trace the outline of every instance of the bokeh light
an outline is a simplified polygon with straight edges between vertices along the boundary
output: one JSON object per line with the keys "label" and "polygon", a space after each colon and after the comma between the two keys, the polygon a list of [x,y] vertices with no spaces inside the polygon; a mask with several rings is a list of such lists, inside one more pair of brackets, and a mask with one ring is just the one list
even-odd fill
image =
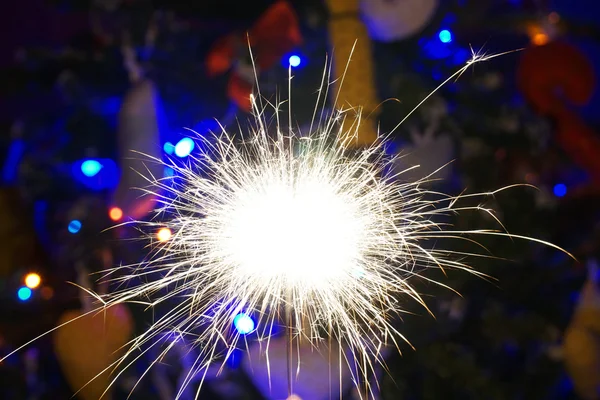
{"label": "bokeh light", "polygon": [[253,320],[250,316],[245,313],[239,313],[234,319],[233,323],[235,327],[239,334],[244,335],[251,333],[254,330],[255,324]]}
{"label": "bokeh light", "polygon": [[32,295],[32,291],[30,288],[26,287],[21,287],[17,292],[18,299],[21,301],[26,301],[30,299]]}
{"label": "bokeh light", "polygon": [[96,160],[85,160],[81,165],[81,170],[83,174],[87,177],[92,177],[96,175],[102,168],[102,164]]}
{"label": "bokeh light", "polygon": [[82,226],[82,223],[78,220],[72,220],[71,222],[70,220],[68,227],[68,231],[73,234],[78,233],[80,230]]}
{"label": "bokeh light", "polygon": [[195,146],[195,144],[193,140],[189,138],[182,138],[176,145],[174,151],[176,156],[180,157],[181,158],[187,157],[193,150]]}
{"label": "bokeh light", "polygon": [[445,30],[441,30],[438,35],[439,38],[442,43],[450,43],[452,40],[452,34],[449,30],[443,29]]}
{"label": "bokeh light", "polygon": [[567,192],[567,188],[565,184],[559,183],[554,186],[553,191],[556,197],[561,197],[565,196]]}
{"label": "bokeh light", "polygon": [[174,169],[170,167],[166,166],[163,169],[163,177],[167,178],[168,177],[173,177],[174,175]]}
{"label": "bokeh light", "polygon": [[46,286],[42,288],[41,288],[40,292],[41,296],[44,300],[50,300],[54,295],[54,290],[50,287]]}
{"label": "bokeh light", "polygon": [[161,242],[165,242],[169,240],[171,238],[172,234],[171,230],[168,228],[161,228],[157,233],[156,235],[157,239]]}
{"label": "bokeh light", "polygon": [[38,288],[41,283],[41,278],[39,274],[35,273],[30,273],[25,276],[24,280],[25,284],[28,288],[33,289]]}
{"label": "bokeh light", "polygon": [[541,32],[536,34],[532,37],[532,43],[539,46],[543,45],[549,42],[549,38],[547,34]]}
{"label": "bokeh light", "polygon": [[112,207],[109,211],[109,215],[110,219],[114,221],[118,221],[122,219],[123,215],[123,211],[118,207]]}
{"label": "bokeh light", "polygon": [[289,62],[290,66],[294,68],[299,66],[300,65],[302,61],[300,57],[297,55],[291,55],[289,58]]}
{"label": "bokeh light", "polygon": [[171,142],[167,142],[163,145],[163,149],[166,154],[171,155],[172,155],[175,149],[175,147]]}

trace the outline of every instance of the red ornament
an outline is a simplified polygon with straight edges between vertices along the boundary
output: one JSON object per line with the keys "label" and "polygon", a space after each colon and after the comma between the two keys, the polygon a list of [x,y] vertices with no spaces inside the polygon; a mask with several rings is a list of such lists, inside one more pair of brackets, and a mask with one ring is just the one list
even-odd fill
{"label": "red ornament", "polygon": [[596,132],[591,128],[574,112],[565,108],[554,115],[557,122],[557,130],[556,139],[561,146],[570,157],[588,171],[596,182],[600,184],[600,138]]}
{"label": "red ornament", "polygon": [[541,46],[534,46],[527,49],[523,52],[518,71],[518,82],[521,90],[527,99],[543,114],[551,114],[557,110],[564,107],[565,100],[576,105],[582,105],[587,103],[593,93],[595,85],[595,79],[593,67],[587,57],[577,48],[564,42],[555,41]]}
{"label": "red ornament", "polygon": [[[206,62],[208,76],[216,76],[224,73],[236,63],[234,62],[247,52],[248,40],[252,49],[257,70],[261,71],[271,68],[283,55],[302,43],[302,39],[296,14],[288,1],[280,0],[274,4],[255,22],[246,35],[232,34],[217,40],[207,57]],[[254,82],[252,77],[247,77],[236,67],[229,81],[227,92],[230,98],[241,108],[247,111],[251,111],[250,96]]]}
{"label": "red ornament", "polygon": [[540,113],[551,117],[557,122],[557,131],[556,138],[558,142],[568,155],[577,163],[588,171],[596,181],[600,182],[600,137],[568,106],[573,105],[584,105],[589,101],[594,91],[596,80],[592,64],[580,50],[573,46],[563,42],[555,41],[542,46],[530,47],[523,52],[518,71],[518,84],[525,97]]}

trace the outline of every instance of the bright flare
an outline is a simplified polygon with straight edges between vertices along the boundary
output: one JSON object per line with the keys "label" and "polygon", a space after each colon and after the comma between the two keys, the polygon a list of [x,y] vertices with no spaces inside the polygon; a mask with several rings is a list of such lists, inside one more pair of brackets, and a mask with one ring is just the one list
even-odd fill
{"label": "bright flare", "polygon": [[286,177],[278,181],[269,177],[263,182],[256,182],[257,188],[239,193],[228,209],[224,207],[222,218],[229,214],[228,222],[217,235],[223,239],[217,244],[227,264],[236,266],[242,279],[284,280],[290,291],[296,287],[317,287],[348,278],[351,270],[360,257],[361,242],[366,239],[366,219],[360,217],[361,210],[351,200],[337,194],[334,187],[324,177],[314,176],[311,170],[300,171],[293,182]]}

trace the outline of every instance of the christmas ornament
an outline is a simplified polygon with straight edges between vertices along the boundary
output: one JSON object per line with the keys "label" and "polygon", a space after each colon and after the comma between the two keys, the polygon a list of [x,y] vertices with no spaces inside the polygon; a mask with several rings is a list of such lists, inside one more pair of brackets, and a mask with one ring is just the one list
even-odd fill
{"label": "christmas ornament", "polygon": [[344,130],[348,132],[357,133],[353,143],[357,146],[366,146],[372,144],[377,138],[377,133],[375,119],[376,110],[379,104],[376,93],[373,64],[370,41],[365,27],[359,17],[359,0],[326,0],[330,11],[329,34],[333,57],[334,75],[336,79],[334,87],[331,93],[335,101],[335,106],[340,109],[355,107],[361,119],[357,129],[351,129],[350,125],[358,123],[349,117],[344,122]]}
{"label": "christmas ornament", "polygon": [[148,180],[143,176],[162,177],[164,167],[160,163],[162,155],[160,134],[161,116],[162,112],[157,91],[153,83],[148,80],[141,80],[133,85],[125,97],[119,115],[118,137],[119,157],[119,162],[121,170],[121,177],[111,205],[122,210],[123,216],[135,219],[142,218],[155,207],[156,195],[147,194],[142,196],[140,190],[148,185]]}
{"label": "christmas ornament", "polygon": [[440,98],[433,98],[429,104],[423,106],[420,110],[426,125],[422,131],[415,126],[408,127],[412,143],[402,146],[401,156],[397,160],[397,166],[400,171],[408,169],[415,165],[419,165],[418,171],[410,171],[406,174],[405,179],[419,179],[416,175],[425,176],[436,172],[433,178],[447,180],[453,170],[449,164],[455,159],[455,145],[451,135],[445,132],[439,132],[441,128],[442,120],[448,113],[446,102]]}
{"label": "christmas ornament", "polygon": [[[66,311],[59,319],[53,335],[54,350],[66,378],[72,390],[77,392],[77,396],[83,400],[96,400],[102,398],[110,399],[115,362],[121,358],[125,350],[125,346],[133,332],[133,319],[127,306],[121,304],[99,308],[95,307],[88,288],[92,287],[89,276],[89,270],[80,264],[75,265],[78,272],[78,284],[82,289],[79,297],[82,309]],[[106,248],[103,252],[103,265],[108,265],[113,261]],[[107,283],[102,283],[99,288],[98,298],[106,292]]]}
{"label": "christmas ornament", "polygon": [[[83,315],[86,311],[67,311],[59,318],[58,325],[65,324],[61,328],[57,329],[54,335],[54,347],[57,358],[72,390],[80,392],[76,395],[83,400],[97,400],[101,398],[110,399],[110,382],[114,378],[111,374],[113,363],[120,358],[124,351],[123,347],[129,339],[133,331],[133,322],[129,311],[125,305],[115,305],[99,311],[93,311]],[[103,393],[108,390],[108,396],[102,397]]]}
{"label": "christmas ornament", "polygon": [[432,178],[445,180],[449,178],[452,170],[449,164],[454,160],[455,154],[455,147],[454,142],[451,136],[444,133],[435,135],[427,131],[423,133],[413,130],[411,133],[412,144],[408,144],[402,147],[401,156],[397,160],[398,170],[405,170],[415,165],[419,165],[419,171],[412,171],[406,175],[406,178],[413,179],[415,174],[431,174],[435,172]]}
{"label": "christmas ornament", "polygon": [[[545,45],[529,47],[523,51],[518,70],[518,83],[521,91],[539,112],[543,114],[553,114],[557,109],[564,108],[567,104],[582,105],[587,103],[594,91],[595,85],[595,76],[591,62],[579,49],[570,44],[559,41],[554,41]],[[563,97],[558,94],[562,93]]]}
{"label": "christmas ornament", "polygon": [[598,287],[598,264],[594,261],[588,264],[588,277],[583,287],[575,313],[565,333],[563,345],[563,356],[566,368],[573,381],[577,393],[585,400],[595,400],[600,399],[600,291]]}
{"label": "christmas ornament", "polygon": [[234,103],[247,112],[251,111],[250,95],[254,86],[255,77],[252,64],[245,57],[249,43],[254,55],[257,72],[268,70],[286,53],[302,43],[302,39],[296,14],[288,1],[279,0],[266,10],[248,31],[247,35],[231,34],[216,41],[208,55],[206,61],[207,72],[209,76],[216,76],[224,73],[234,65],[234,70],[231,74],[227,89],[228,96]]}
{"label": "christmas ornament", "polygon": [[518,80],[519,86],[524,95],[540,113],[552,117],[557,123],[556,140],[570,157],[578,164],[586,169],[596,181],[600,183],[600,138],[595,131],[586,124],[576,112],[571,109],[570,105],[583,105],[587,103],[593,94],[595,86],[595,77],[592,64],[582,52],[572,45],[557,41],[541,46],[530,47],[523,52],[518,71]]}
{"label": "christmas ornament", "polygon": [[433,16],[438,6],[438,0],[360,0],[360,9],[371,38],[375,40],[387,42],[403,39],[415,34],[424,29]]}

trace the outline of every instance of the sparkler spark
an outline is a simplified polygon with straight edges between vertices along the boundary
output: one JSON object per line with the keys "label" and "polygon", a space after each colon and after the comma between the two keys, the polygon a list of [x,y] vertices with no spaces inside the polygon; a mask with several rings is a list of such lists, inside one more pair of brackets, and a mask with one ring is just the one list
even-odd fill
{"label": "sparkler spark", "polygon": [[[427,307],[409,279],[430,267],[461,269],[477,274],[452,251],[427,247],[428,243],[439,238],[469,239],[471,235],[494,235],[528,239],[556,247],[549,243],[506,233],[502,230],[459,231],[440,223],[437,217],[472,210],[494,216],[493,211],[480,205],[467,205],[464,201],[493,195],[497,192],[450,196],[429,191],[426,187],[431,175],[416,181],[404,181],[403,172],[394,172],[394,159],[384,155],[384,139],[370,147],[356,150],[351,147],[359,121],[354,124],[351,132],[343,131],[341,122],[346,114],[340,111],[321,116],[305,135],[289,128],[285,133],[279,123],[279,105],[272,107],[278,122],[273,133],[269,131],[265,108],[254,100],[256,127],[246,139],[237,139],[225,130],[210,136],[197,136],[200,154],[191,157],[188,165],[169,164],[175,171],[175,178],[149,179],[153,187],[147,190],[159,196],[161,205],[157,212],[168,221],[141,223],[152,228],[169,228],[172,237],[156,244],[154,257],[138,265],[116,268],[108,273],[127,272],[114,280],[123,284],[119,290],[97,298],[105,308],[120,303],[136,302],[152,307],[169,302],[176,304],[129,344],[127,354],[108,369],[120,367],[114,379],[144,353],[166,341],[164,333],[171,332],[183,339],[190,339],[201,350],[177,397],[197,375],[203,380],[208,367],[218,359],[225,360],[239,344],[240,336],[232,327],[237,314],[244,313],[255,317],[258,340],[263,340],[268,354],[271,327],[287,320],[291,334],[318,347],[323,340],[334,340],[357,357],[345,359],[355,372],[355,382],[368,375],[377,363],[383,363],[382,348],[405,339],[391,321],[403,311],[402,301],[408,297]],[[474,59],[449,79],[453,79],[475,62],[491,57]],[[156,362],[172,348],[173,342],[167,342]],[[326,96],[327,84],[318,95]]]}

